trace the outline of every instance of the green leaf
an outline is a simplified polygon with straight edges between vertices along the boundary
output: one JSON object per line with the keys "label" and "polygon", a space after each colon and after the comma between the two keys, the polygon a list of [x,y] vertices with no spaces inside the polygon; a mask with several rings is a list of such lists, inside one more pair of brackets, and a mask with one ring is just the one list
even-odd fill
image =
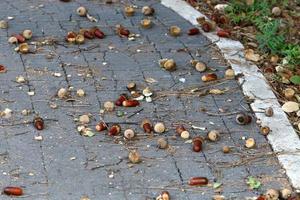
{"label": "green leaf", "polygon": [[222,183],[215,182],[213,185],[213,188],[216,189],[220,187],[221,187]]}
{"label": "green leaf", "polygon": [[84,136],[91,137],[92,137],[96,134],[90,130],[87,130],[84,134]]}
{"label": "green leaf", "polygon": [[261,186],[261,182],[258,181],[258,180],[251,176],[249,176],[248,179],[247,183],[251,189],[259,189]]}
{"label": "green leaf", "polygon": [[291,77],[290,80],[293,84],[298,85],[300,84],[300,76],[299,75],[295,75]]}

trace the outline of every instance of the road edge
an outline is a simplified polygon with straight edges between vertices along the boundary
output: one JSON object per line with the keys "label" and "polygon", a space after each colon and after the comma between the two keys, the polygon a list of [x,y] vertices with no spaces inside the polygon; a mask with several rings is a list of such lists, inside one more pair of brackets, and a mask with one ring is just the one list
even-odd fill
{"label": "road edge", "polygon": [[[256,65],[246,60],[243,53],[244,49],[243,45],[239,41],[235,41],[230,39],[218,37],[215,32],[211,32],[207,33],[202,31],[201,33],[214,43],[219,49],[236,74],[242,73],[244,76],[239,78],[238,81],[242,88],[243,94],[255,100],[250,105],[256,116],[260,120],[262,126],[269,126],[272,131],[267,137],[269,142],[277,156],[280,163],[285,170],[288,177],[293,187],[300,193],[300,138],[289,121],[267,81]],[[205,16],[186,2],[182,0],[161,0],[161,4],[169,8],[194,25],[198,25],[196,18]],[[263,112],[267,107],[272,107],[274,111],[274,117],[266,117]]]}

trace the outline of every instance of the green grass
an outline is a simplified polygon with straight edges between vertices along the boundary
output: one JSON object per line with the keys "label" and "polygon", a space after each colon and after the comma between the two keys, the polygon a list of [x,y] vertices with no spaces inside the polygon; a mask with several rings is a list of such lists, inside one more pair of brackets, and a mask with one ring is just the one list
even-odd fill
{"label": "green grass", "polygon": [[288,65],[293,68],[300,64],[300,49],[299,44],[288,44],[285,36],[285,32],[280,30],[281,19],[273,18],[271,11],[274,6],[279,6],[282,8],[288,7],[289,1],[287,0],[256,0],[253,5],[248,5],[242,0],[231,0],[228,7],[225,9],[227,15],[230,19],[233,25],[253,25],[257,28],[258,32],[256,36],[257,41],[259,45],[260,50],[265,53],[275,54],[280,56],[284,58]]}

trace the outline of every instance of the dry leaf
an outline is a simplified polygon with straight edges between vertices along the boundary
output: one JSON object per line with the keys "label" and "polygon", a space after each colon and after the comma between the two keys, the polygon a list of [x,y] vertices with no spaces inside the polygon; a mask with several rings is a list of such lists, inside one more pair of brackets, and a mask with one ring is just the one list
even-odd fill
{"label": "dry leaf", "polygon": [[148,83],[154,83],[158,81],[150,77],[148,78],[147,78],[144,80]]}
{"label": "dry leaf", "polygon": [[295,102],[291,101],[289,101],[285,103],[284,104],[282,107],[283,110],[288,113],[295,112],[299,110],[299,104]]}
{"label": "dry leaf", "polygon": [[246,49],[245,52],[245,58],[248,60],[256,62],[260,60],[260,56],[259,54],[255,54],[254,51],[255,50],[250,49]]}
{"label": "dry leaf", "polygon": [[209,94],[214,94],[218,95],[223,94],[226,92],[219,89],[210,89],[209,92]]}

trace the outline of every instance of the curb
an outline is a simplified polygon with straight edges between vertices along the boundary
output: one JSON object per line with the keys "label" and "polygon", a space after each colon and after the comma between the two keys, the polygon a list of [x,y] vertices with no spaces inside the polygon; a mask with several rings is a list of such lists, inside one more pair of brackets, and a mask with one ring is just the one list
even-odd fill
{"label": "curb", "polygon": [[[269,126],[272,131],[267,137],[269,142],[277,156],[280,163],[285,170],[288,177],[293,187],[299,192],[300,190],[300,140],[298,135],[289,121],[271,88],[268,84],[267,81],[256,65],[250,62],[245,60],[243,52],[245,47],[238,41],[236,41],[226,38],[220,38],[213,32],[207,33],[202,31],[201,33],[217,45],[219,49],[236,74],[243,74],[244,76],[238,79],[238,81],[242,88],[244,95],[249,97],[254,100],[250,105],[257,118],[260,119],[262,126]],[[198,25],[196,18],[205,16],[186,2],[182,0],[161,0],[161,4],[171,9],[188,21],[194,25]],[[272,107],[274,111],[274,117],[266,117],[263,111],[268,107]]]}

